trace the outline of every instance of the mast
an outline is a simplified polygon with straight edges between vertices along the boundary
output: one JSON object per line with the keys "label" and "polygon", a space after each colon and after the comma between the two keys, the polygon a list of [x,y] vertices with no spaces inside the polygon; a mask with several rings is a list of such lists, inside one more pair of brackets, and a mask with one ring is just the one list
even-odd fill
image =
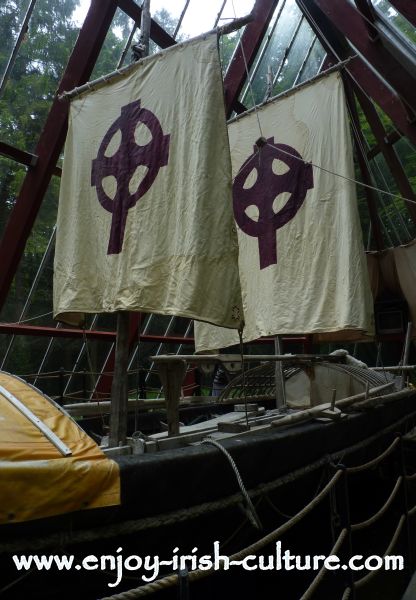
{"label": "mast", "polygon": [[[111,394],[110,428],[109,441],[109,447],[114,447],[126,445],[127,434],[128,404],[128,356],[129,350],[128,346],[130,317],[128,312],[122,311],[117,311],[117,333],[115,355],[115,363]],[[134,61],[149,55],[149,45],[151,18],[150,15],[150,0],[143,0],[142,6],[141,23],[141,31],[140,44],[132,47],[133,59]]]}

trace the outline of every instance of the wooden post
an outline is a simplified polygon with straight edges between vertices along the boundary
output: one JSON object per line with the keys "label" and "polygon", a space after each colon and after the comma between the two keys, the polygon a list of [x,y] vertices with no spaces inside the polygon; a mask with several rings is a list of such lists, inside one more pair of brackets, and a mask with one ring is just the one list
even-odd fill
{"label": "wooden post", "polygon": [[117,333],[114,371],[111,394],[110,428],[109,441],[109,447],[115,447],[121,445],[125,445],[127,433],[127,409],[128,401],[127,378],[128,356],[129,315],[129,313],[121,311],[117,313]]}
{"label": "wooden post", "polygon": [[[109,440],[109,446],[112,447],[126,444],[127,434],[128,402],[128,391],[127,387],[128,371],[129,337],[129,313],[121,311],[117,313],[117,333],[115,355],[115,361],[111,395],[110,429]],[[142,48],[142,56],[147,56],[149,53],[149,41],[151,20],[150,11],[150,0],[144,0],[142,7],[141,22],[141,36],[140,40]]]}
{"label": "wooden post", "polygon": [[182,384],[186,371],[186,361],[182,360],[177,360],[170,362],[161,362],[156,364],[163,388],[167,410],[168,436],[179,435],[179,402]]}
{"label": "wooden post", "polygon": [[[402,365],[404,366],[408,365],[410,349],[411,340],[412,332],[412,326],[413,328],[412,322],[408,322],[406,335],[404,348]],[[407,375],[405,371],[403,371],[402,376],[402,388],[405,388],[406,386]]]}
{"label": "wooden post", "polygon": [[[276,361],[275,368],[275,388],[276,404],[276,408],[286,410],[286,400],[285,391],[284,376],[283,365],[282,361]],[[275,355],[282,355],[282,349],[281,340],[279,336],[275,336]]]}
{"label": "wooden post", "polygon": [[144,0],[142,5],[141,26],[141,34],[140,41],[143,48],[143,56],[149,56],[149,43],[151,22],[150,5],[150,0]]}

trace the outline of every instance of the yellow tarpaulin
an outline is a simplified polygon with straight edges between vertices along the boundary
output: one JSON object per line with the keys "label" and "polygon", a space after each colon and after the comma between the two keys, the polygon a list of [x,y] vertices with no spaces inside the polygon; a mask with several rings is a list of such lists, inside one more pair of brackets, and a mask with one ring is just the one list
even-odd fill
{"label": "yellow tarpaulin", "polygon": [[71,456],[63,457],[61,453],[29,419],[20,412],[0,390],[0,523],[18,522],[46,517],[83,509],[116,505],[120,503],[120,485],[118,464],[107,458],[92,439],[68,416],[37,390],[18,378],[5,373],[0,373],[0,386],[15,397],[51,429],[72,452]]}

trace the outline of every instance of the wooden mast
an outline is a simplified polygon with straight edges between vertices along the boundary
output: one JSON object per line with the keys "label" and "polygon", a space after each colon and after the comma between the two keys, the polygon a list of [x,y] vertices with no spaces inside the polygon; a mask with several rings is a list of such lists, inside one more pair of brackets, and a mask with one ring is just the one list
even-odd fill
{"label": "wooden mast", "polygon": [[[128,402],[128,365],[129,343],[129,313],[124,311],[117,312],[117,336],[116,343],[114,372],[111,393],[110,427],[109,442],[109,447],[114,447],[126,445],[127,434]],[[140,45],[133,48],[134,56],[136,60],[149,54],[149,45],[151,18],[150,15],[150,0],[143,0],[141,19],[141,32]]]}

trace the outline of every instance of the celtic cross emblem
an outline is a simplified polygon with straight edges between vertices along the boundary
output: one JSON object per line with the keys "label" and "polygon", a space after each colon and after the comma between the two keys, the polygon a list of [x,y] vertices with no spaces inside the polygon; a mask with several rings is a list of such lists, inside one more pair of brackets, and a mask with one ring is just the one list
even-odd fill
{"label": "celtic cross emblem", "polygon": [[[275,138],[271,137],[256,146],[252,155],[247,158],[236,177],[233,186],[233,206],[235,219],[241,229],[250,236],[258,238],[260,270],[277,263],[276,231],[288,223],[296,214],[303,204],[308,190],[313,188],[313,173],[311,164],[305,164],[299,153],[293,148],[287,145],[273,143]],[[273,209],[273,203],[276,197],[283,192],[287,192],[291,194],[285,205],[276,213]],[[276,158],[288,167],[288,171],[283,174],[276,174],[273,170],[273,162]],[[257,206],[259,212],[257,221],[251,218],[246,213],[246,209],[251,205]],[[254,168],[257,172],[256,182],[250,187],[244,188],[247,178]]]}
{"label": "celtic cross emblem", "polygon": [[[109,128],[101,142],[97,156],[92,162],[91,179],[91,184],[96,187],[98,199],[103,208],[112,214],[111,226],[107,254],[119,254],[122,250],[124,235],[128,212],[150,188],[156,179],[160,168],[168,164],[170,135],[164,135],[159,121],[155,115],[149,110],[141,108],[140,99],[122,107],[120,115]],[[145,145],[137,145],[135,138],[135,131],[139,122],[145,124],[152,135],[151,141]],[[131,193],[129,189],[129,184],[137,168],[142,165],[149,169],[135,192]],[[116,179],[117,187],[114,199],[108,196],[103,187],[103,179],[111,175]],[[121,131],[121,142],[116,152],[111,156],[106,156],[106,151],[113,137],[119,130]]]}

